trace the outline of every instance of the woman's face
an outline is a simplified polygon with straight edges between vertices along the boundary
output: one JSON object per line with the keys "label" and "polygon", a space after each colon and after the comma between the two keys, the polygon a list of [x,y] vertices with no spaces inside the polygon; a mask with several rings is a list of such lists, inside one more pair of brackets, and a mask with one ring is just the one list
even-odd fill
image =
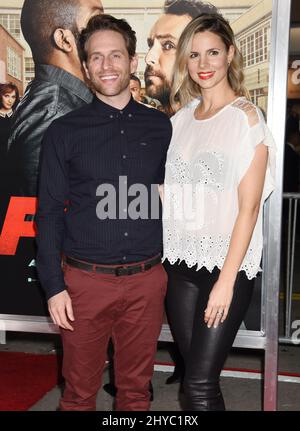
{"label": "woman's face", "polygon": [[188,71],[192,80],[200,86],[201,90],[211,89],[225,84],[225,86],[229,84],[227,76],[228,64],[232,60],[234,53],[234,48],[232,45],[228,50],[220,37],[214,33],[207,31],[204,32],[196,33],[193,38],[191,51],[188,60]]}
{"label": "woman's face", "polygon": [[6,92],[3,96],[2,94],[2,109],[7,110],[7,111],[11,110],[16,100],[16,94],[15,90],[14,90],[10,92]]}

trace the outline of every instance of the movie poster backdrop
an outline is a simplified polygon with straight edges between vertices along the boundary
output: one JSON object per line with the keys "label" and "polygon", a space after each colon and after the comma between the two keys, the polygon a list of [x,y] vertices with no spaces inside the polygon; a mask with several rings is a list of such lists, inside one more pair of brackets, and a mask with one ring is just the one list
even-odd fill
{"label": "movie poster backdrop", "polygon": [[[10,314],[30,316],[43,316],[48,315],[45,298],[38,280],[35,264],[36,251],[34,217],[37,205],[36,188],[28,194],[25,188],[16,187],[20,178],[14,178],[15,173],[22,176],[20,169],[30,173],[30,166],[23,164],[18,155],[14,160],[11,154],[7,161],[8,165],[1,173],[1,193],[0,216],[1,233],[0,240],[0,267],[1,281],[0,314]],[[143,101],[171,115],[168,101],[174,61],[176,53],[176,45],[182,31],[195,14],[200,13],[200,2],[196,0],[162,0],[126,1],[102,0],[104,11],[120,18],[125,18],[136,31],[138,40],[137,50],[139,59],[138,69],[136,75],[141,79]],[[252,99],[267,116],[268,78],[268,64],[270,56],[272,0],[254,0],[240,1],[237,8],[235,0],[211,1],[230,22],[235,33],[239,47],[244,57],[246,83]],[[261,276],[258,276],[256,284],[255,293],[245,323],[247,329],[260,330]],[[34,109],[22,120],[29,125],[35,115]],[[26,90],[24,98],[28,97]],[[34,171],[31,179],[35,178]],[[21,168],[16,171],[15,166]],[[45,106],[45,119],[47,115]],[[33,27],[32,32],[37,30]]]}

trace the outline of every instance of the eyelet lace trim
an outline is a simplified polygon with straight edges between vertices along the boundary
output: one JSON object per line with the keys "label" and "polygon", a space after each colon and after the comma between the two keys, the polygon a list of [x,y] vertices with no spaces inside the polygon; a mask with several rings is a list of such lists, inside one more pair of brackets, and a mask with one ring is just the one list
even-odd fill
{"label": "eyelet lace trim", "polygon": [[[163,261],[166,259],[173,265],[176,261],[185,261],[188,267],[190,268],[197,264],[196,270],[200,270],[204,266],[210,273],[216,267],[222,269],[228,251],[230,240],[230,236],[224,239],[222,236],[215,237],[209,236],[196,237],[192,235],[187,235],[184,241],[179,241],[179,238],[176,238],[176,231],[170,228],[167,228],[164,233],[165,237],[164,244],[166,245],[164,250]],[[244,270],[249,280],[250,279],[254,278],[261,269],[259,265],[253,262],[260,262],[261,253],[262,249],[253,250],[250,245],[244,260],[239,270]]]}

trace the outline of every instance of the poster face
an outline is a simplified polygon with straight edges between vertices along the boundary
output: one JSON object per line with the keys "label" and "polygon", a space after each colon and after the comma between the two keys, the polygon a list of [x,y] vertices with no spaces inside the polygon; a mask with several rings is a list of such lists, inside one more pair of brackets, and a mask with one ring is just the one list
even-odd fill
{"label": "poster face", "polygon": [[[12,32],[10,20],[14,19],[15,25],[20,31],[11,34],[12,39],[17,37],[25,47],[26,67],[24,81],[19,83],[25,89],[25,94],[14,116],[14,122],[8,144],[7,166],[1,173],[1,190],[0,223],[2,227],[0,239],[1,294],[0,314],[37,315],[47,314],[44,296],[38,281],[35,265],[35,236],[34,215],[36,210],[39,156],[43,134],[53,120],[91,101],[92,96],[83,82],[82,68],[77,55],[65,56],[65,62],[61,60],[59,49],[53,50],[54,25],[62,27],[66,11],[61,6],[54,11],[49,0],[32,1],[36,6],[24,10],[22,0],[17,1],[10,13],[10,2],[2,0],[0,4],[0,24]],[[75,39],[92,15],[104,12],[127,20],[136,32],[137,40],[138,68],[136,74],[140,81],[131,82],[133,95],[139,100],[165,112],[169,115],[173,114],[169,100],[178,40],[186,25],[195,17],[204,12],[219,12],[229,21],[235,34],[238,46],[244,58],[245,82],[252,100],[267,114],[267,103],[269,79],[268,64],[270,56],[272,0],[212,0],[211,4],[195,0],[101,0],[80,0],[80,8],[67,10],[69,19],[73,16],[74,21],[71,32]],[[11,67],[5,54],[0,60],[0,64],[6,63],[7,70]],[[63,96],[57,104],[57,94],[61,82]],[[59,66],[60,71],[57,75],[51,71],[51,65]],[[36,5],[48,5],[47,15]],[[78,77],[83,85],[74,93]],[[54,19],[50,23],[45,20],[52,14]],[[1,76],[11,77],[3,72]],[[19,7],[17,16],[15,7]]]}

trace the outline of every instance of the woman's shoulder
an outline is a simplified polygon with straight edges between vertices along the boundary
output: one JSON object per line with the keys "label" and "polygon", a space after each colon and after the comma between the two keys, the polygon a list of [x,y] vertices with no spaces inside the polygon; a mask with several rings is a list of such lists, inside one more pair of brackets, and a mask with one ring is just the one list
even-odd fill
{"label": "woman's shoulder", "polygon": [[191,116],[189,115],[193,115],[193,113],[197,105],[199,104],[200,98],[196,98],[191,101],[178,110],[171,118],[171,121],[173,125],[177,123],[179,120],[179,122],[184,120],[185,118]]}
{"label": "woman's shoulder", "polygon": [[231,104],[231,107],[236,110],[243,116],[247,123],[250,128],[251,128],[261,123],[265,122],[263,113],[262,112],[259,107],[258,107],[251,101],[244,97],[239,97],[238,99]]}

